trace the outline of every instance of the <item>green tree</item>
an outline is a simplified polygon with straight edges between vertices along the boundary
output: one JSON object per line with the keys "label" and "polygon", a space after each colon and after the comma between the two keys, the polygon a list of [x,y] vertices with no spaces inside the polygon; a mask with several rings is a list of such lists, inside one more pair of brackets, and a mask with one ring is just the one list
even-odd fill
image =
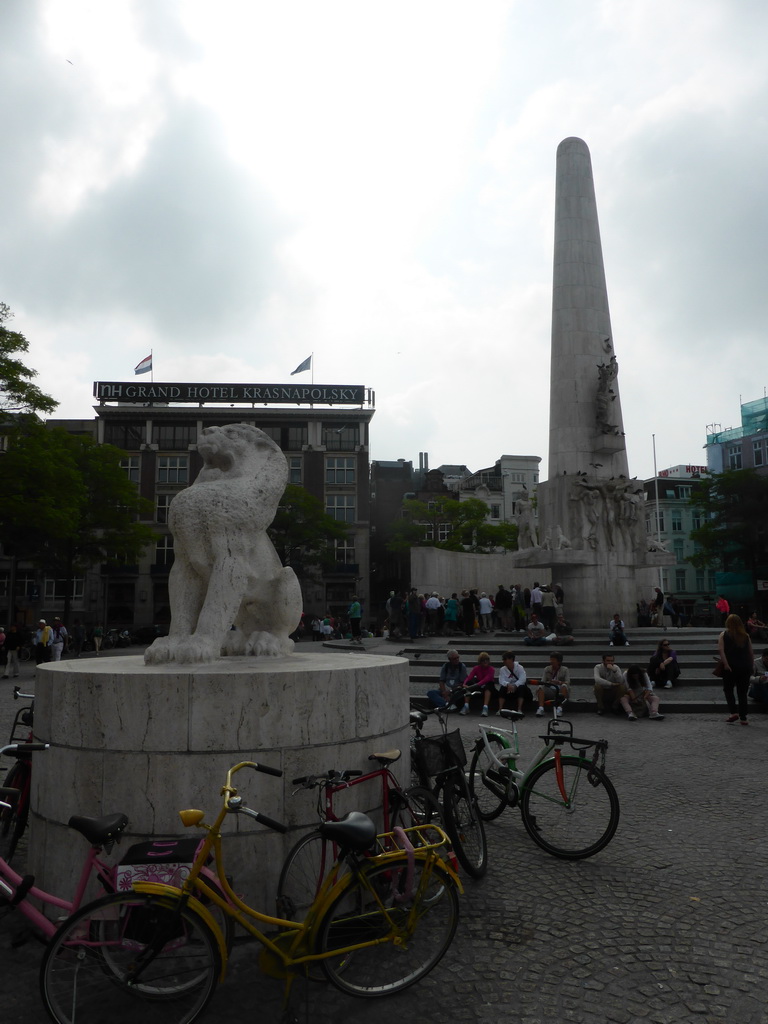
{"label": "green tree", "polygon": [[293,568],[300,580],[316,578],[322,571],[331,568],[336,562],[335,541],[345,539],[348,535],[348,527],[326,513],[322,501],[301,486],[289,484],[282,497],[275,517],[268,530],[270,536],[282,563]]}
{"label": "green tree", "polygon": [[[395,523],[387,546],[391,551],[402,552],[414,546],[433,546],[449,550],[488,553],[498,549],[517,550],[517,526],[509,523],[487,523],[488,507],[482,500],[474,498],[462,501],[445,496],[439,496],[429,503],[413,499],[406,499],[403,503],[404,516]],[[446,539],[438,539],[447,525],[448,529]]]}
{"label": "green tree", "polygon": [[[48,430],[41,424],[24,419],[10,434],[8,448],[0,462],[3,484],[0,490],[0,529],[7,552],[43,568],[49,577],[69,580],[96,563],[134,564],[144,547],[157,538],[149,526],[137,520],[152,515],[152,504],[143,499],[120,465],[125,453],[111,446],[97,444],[92,438],[70,434],[58,428]],[[67,585],[64,614],[68,614],[71,588]]]}
{"label": "green tree", "polygon": [[22,333],[11,330],[6,326],[14,315],[5,303],[0,302],[0,410],[9,413],[31,413],[37,411],[51,413],[59,403],[40,390],[31,380],[38,374],[35,370],[28,368],[16,354],[28,352],[28,342]]}
{"label": "green tree", "polygon": [[753,468],[714,474],[699,481],[693,486],[689,504],[701,511],[702,525],[690,534],[697,546],[697,552],[688,559],[694,566],[703,567],[721,564],[726,573],[748,569],[756,580],[758,567],[768,565],[768,477],[759,475]]}

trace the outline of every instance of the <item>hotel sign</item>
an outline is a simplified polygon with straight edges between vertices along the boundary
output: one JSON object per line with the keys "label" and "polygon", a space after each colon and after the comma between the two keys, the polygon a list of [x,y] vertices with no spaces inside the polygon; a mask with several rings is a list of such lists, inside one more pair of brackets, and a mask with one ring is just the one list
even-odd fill
{"label": "hotel sign", "polygon": [[289,384],[208,384],[141,382],[94,382],[93,396],[101,402],[136,403],[180,403],[191,404],[214,403],[283,403],[294,404],[363,405],[365,401],[365,386]]}

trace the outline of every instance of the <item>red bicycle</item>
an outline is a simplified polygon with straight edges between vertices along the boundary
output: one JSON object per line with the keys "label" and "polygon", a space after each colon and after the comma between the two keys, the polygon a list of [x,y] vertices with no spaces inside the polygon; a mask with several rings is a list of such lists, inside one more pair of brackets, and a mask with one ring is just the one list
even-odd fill
{"label": "red bicycle", "polygon": [[44,749],[45,744],[33,744],[34,695],[21,693],[18,685],[14,690],[14,699],[30,699],[32,703],[20,708],[15,715],[8,743],[15,751],[16,760],[6,775],[3,784],[4,789],[18,793],[11,805],[0,806],[0,856],[7,862],[11,861],[28,822],[31,781],[32,761],[32,753],[34,749]]}
{"label": "red bicycle", "polygon": [[[373,782],[379,786],[383,821],[381,832],[390,833],[397,827],[407,828],[421,824],[441,822],[441,806],[429,790],[417,786],[404,791],[388,766],[401,758],[400,750],[369,754],[369,760],[379,762],[379,768],[366,773],[359,770],[330,770],[322,774],[301,777],[293,780],[298,792],[303,789],[318,789],[317,809],[320,822],[343,820],[334,811],[334,798],[354,787]],[[302,837],[288,853],[282,868],[278,884],[277,902],[278,916],[301,922],[317,895],[323,881],[337,861],[339,851],[335,843],[324,838],[318,829]]]}

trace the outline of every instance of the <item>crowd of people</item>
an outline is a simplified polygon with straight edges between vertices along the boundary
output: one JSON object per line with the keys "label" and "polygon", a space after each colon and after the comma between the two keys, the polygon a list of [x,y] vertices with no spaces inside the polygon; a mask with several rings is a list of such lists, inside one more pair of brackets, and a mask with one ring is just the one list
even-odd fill
{"label": "crowd of people", "polygon": [[[427,636],[472,636],[478,633],[522,631],[533,640],[570,636],[570,628],[564,618],[564,592],[558,583],[542,586],[536,580],[531,588],[516,584],[506,587],[500,584],[494,593],[490,594],[475,588],[455,591],[448,598],[436,592],[419,593],[416,587],[406,592],[391,591],[385,605],[386,618],[384,627],[392,638],[408,637],[412,640]],[[529,629],[532,619],[536,625],[532,633]],[[574,642],[572,638],[561,642]]]}

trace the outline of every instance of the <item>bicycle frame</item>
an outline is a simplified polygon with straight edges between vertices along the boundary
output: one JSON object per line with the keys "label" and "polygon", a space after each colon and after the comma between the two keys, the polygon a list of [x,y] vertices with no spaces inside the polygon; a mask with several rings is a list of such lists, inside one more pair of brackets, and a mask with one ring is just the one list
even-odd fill
{"label": "bicycle frame", "polygon": [[[586,757],[586,750],[592,747],[596,748],[593,757],[595,764],[600,754],[604,760],[607,742],[602,740],[596,741],[574,738],[571,723],[553,717],[548,724],[547,733],[539,738],[543,740],[542,745],[523,770],[517,769],[516,760],[519,755],[519,737],[517,731],[516,722],[512,719],[512,729],[505,729],[497,726],[480,723],[478,727],[485,752],[497,768],[508,774],[519,790],[534,770],[545,760],[553,759],[556,765],[555,774],[560,793],[566,807],[570,804],[570,795],[566,792],[561,763],[562,747],[565,742],[571,745],[582,757]],[[488,740],[489,734],[495,736],[506,746],[499,757]]]}
{"label": "bicycle frame", "polygon": [[[403,848],[385,851],[372,858],[347,856],[352,871],[339,874],[339,860],[323,882],[303,923],[270,915],[251,907],[234,893],[226,877],[223,856],[221,827],[228,813],[241,812],[278,831],[287,831],[284,826],[243,805],[231,780],[236,771],[249,767],[272,774],[276,771],[253,762],[241,762],[229,770],[223,792],[224,802],[212,825],[203,822],[204,812],[196,810],[181,811],[180,816],[185,827],[197,826],[208,832],[199,849],[189,875],[181,888],[155,883],[138,883],[133,887],[136,892],[171,897],[201,916],[215,937],[221,958],[221,981],[225,977],[228,957],[220,928],[206,909],[194,896],[199,893],[238,923],[277,959],[286,977],[295,969],[333,956],[390,942],[390,936],[364,941],[323,953],[313,953],[315,929],[332,902],[348,887],[366,877],[365,867],[402,859]],[[446,835],[434,825],[420,825],[408,830],[409,837],[433,831],[439,837],[436,842],[423,841],[413,852],[414,858],[427,863],[420,885],[425,885],[436,863],[449,873],[461,892],[462,888],[457,876],[434,851],[448,841]],[[201,876],[203,865],[212,852],[214,856],[216,877],[226,900],[208,886]],[[395,924],[375,889],[366,887],[393,928],[401,931],[403,926]],[[270,938],[258,925],[281,930],[276,938]],[[394,838],[391,833],[377,837],[382,848]],[[416,902],[409,912],[408,928],[415,925]]]}

